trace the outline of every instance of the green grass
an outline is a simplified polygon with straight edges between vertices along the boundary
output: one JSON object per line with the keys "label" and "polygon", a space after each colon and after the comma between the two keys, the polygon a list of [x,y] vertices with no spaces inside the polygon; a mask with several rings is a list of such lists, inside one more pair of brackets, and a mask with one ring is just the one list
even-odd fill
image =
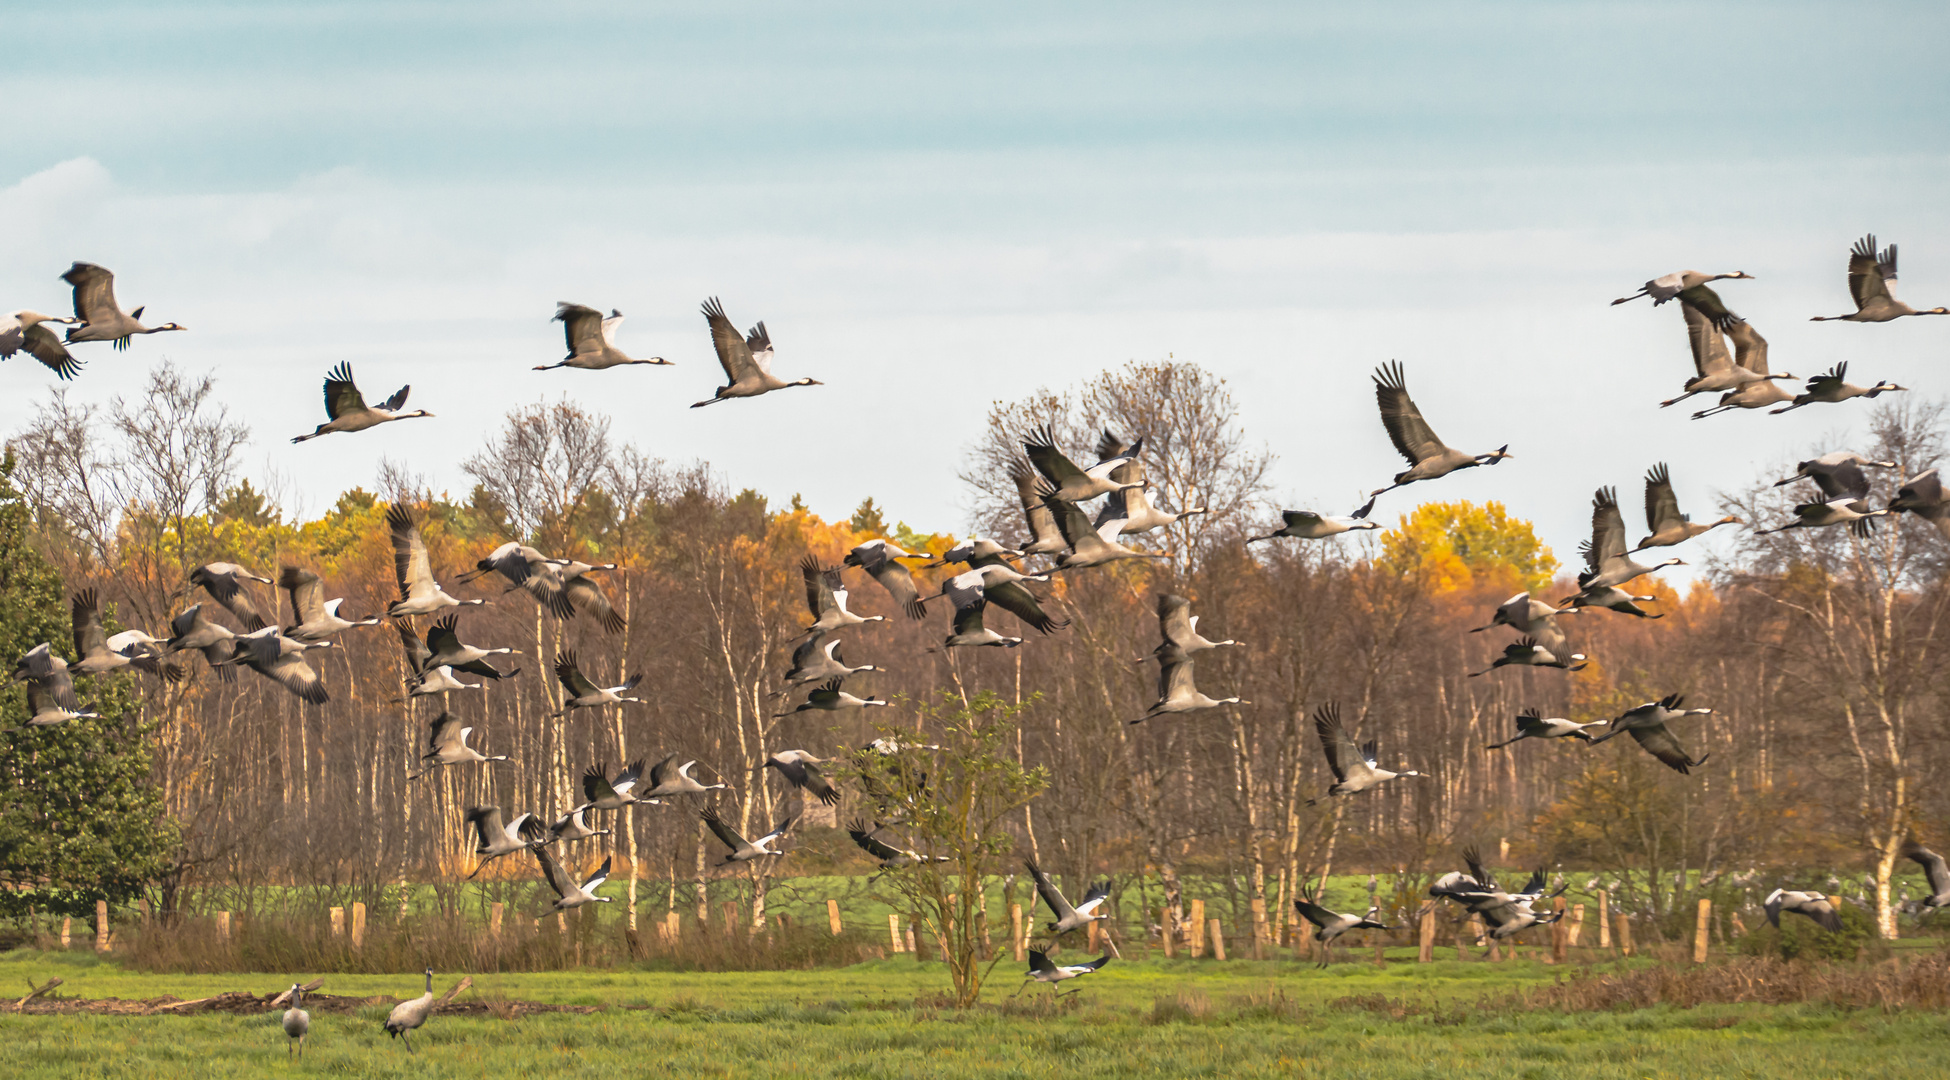
{"label": "green grass", "polygon": [[[380,1030],[386,1007],[316,1017],[309,1056],[292,1066],[274,1016],[113,1017],[0,1015],[0,1077],[257,1077],[281,1073],[360,1076],[1038,1077],[1153,1076],[1426,1077],[1436,1080],[1482,1077],[1831,1077],[1866,1078],[1950,1075],[1950,1034],[1940,1013],[1742,1005],[1577,1014],[1509,1008],[1512,993],[1556,978],[1559,970],[1533,963],[1344,964],[1320,972],[1295,963],[1164,961],[1113,963],[1057,1008],[1039,986],[1012,1004],[1016,965],[999,965],[981,1009],[962,1012],[932,1004],[945,983],[940,966],[900,959],[808,972],[677,974],[629,970],[510,974],[477,978],[476,996],[616,1006],[600,1013],[532,1015],[519,1021],[437,1015],[422,1033],[414,1058]],[[61,975],[66,996],[142,998],[280,989],[298,974],[185,976],[134,974],[88,955],[15,952],[0,958],[0,986]],[[324,990],[337,995],[416,994],[415,977],[332,975]]]}

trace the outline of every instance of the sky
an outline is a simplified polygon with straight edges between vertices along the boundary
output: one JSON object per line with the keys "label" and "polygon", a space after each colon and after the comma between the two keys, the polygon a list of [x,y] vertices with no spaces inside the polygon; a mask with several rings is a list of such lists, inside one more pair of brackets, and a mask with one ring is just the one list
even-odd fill
{"label": "sky", "polygon": [[[868,496],[918,530],[962,530],[971,502],[954,477],[991,401],[1078,383],[1131,360],[1191,360],[1228,380],[1248,432],[1278,456],[1271,480],[1281,505],[1345,513],[1402,467],[1374,414],[1371,371],[1399,358],[1420,408],[1447,443],[1479,452],[1508,442],[1515,459],[1384,497],[1384,522],[1425,499],[1501,499],[1571,562],[1597,486],[1617,485],[1629,510],[1648,466],[1669,460],[1683,506],[1704,517],[1722,493],[1861,434],[1870,402],[1690,421],[1688,408],[1657,409],[1692,372],[1678,305],[1607,304],[1672,269],[1746,270],[1720,294],[1770,340],[1774,367],[1805,375],[1848,360],[1853,382],[1888,378],[1940,399],[1950,317],[1867,326],[1806,321],[1847,311],[1846,250],[1864,232],[1902,245],[1899,295],[1920,307],[1950,304],[1950,70],[1940,61],[1950,13],[1943,4],[828,4],[5,4],[13,51],[0,76],[16,134],[0,146],[0,309],[67,310],[60,272],[78,258],[113,268],[121,303],[190,330],[138,339],[126,354],[86,344],[75,398],[99,402],[130,391],[158,360],[217,377],[219,398],[255,432],[244,473],[308,516],[394,460],[461,497],[471,485],[460,467],[511,408],[566,396],[613,418],[613,436],[673,462],[710,461],[729,482],[839,518]],[[698,305],[713,295],[741,327],[767,322],[780,376],[827,383],[691,411],[722,382]],[[372,402],[404,383],[434,417],[291,446],[322,419],[321,378],[346,360]],[[534,373],[563,355],[557,300],[625,312],[618,345],[676,366]],[[19,430],[56,380],[19,357],[0,368],[0,433]]]}

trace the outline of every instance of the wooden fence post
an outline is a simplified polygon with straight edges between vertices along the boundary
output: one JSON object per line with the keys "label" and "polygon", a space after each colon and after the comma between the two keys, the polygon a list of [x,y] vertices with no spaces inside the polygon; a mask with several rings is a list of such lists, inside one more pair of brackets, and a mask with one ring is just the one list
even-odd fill
{"label": "wooden fence post", "polygon": [[920,947],[922,934],[916,924],[909,922],[905,931],[905,942],[907,951],[912,954],[917,962],[924,962],[926,958]]}
{"label": "wooden fence post", "polygon": [[96,942],[95,947],[97,952],[108,952],[110,947],[110,934],[108,908],[107,900],[98,900],[96,906]]}
{"label": "wooden fence post", "polygon": [[673,908],[667,912],[666,919],[667,932],[669,940],[674,945],[681,941],[681,913]]}
{"label": "wooden fence post", "polygon": [[1190,956],[1195,959],[1205,955],[1205,944],[1207,925],[1204,915],[1204,900],[1194,898],[1191,902],[1190,921],[1191,927]]}
{"label": "wooden fence post", "polygon": [[334,906],[329,908],[328,913],[331,937],[335,939],[343,938],[345,931],[345,914],[343,906]]}
{"label": "wooden fence post", "polygon": [[723,901],[720,906],[727,936],[734,935],[739,923],[739,904],[735,901]]}
{"label": "wooden fence post", "polygon": [[1435,911],[1432,907],[1422,912],[1419,921],[1419,938],[1418,963],[1432,963],[1436,931]]}
{"label": "wooden fence post", "polygon": [[501,936],[505,913],[505,903],[497,901],[491,904],[489,914],[489,932],[491,936],[497,939]]}
{"label": "wooden fence post", "polygon": [[230,941],[232,920],[230,911],[225,910],[216,912],[214,926],[218,943],[227,945]]}
{"label": "wooden fence post", "polygon": [[1597,896],[1597,920],[1599,928],[1599,938],[1598,947],[1602,949],[1610,949],[1612,945],[1611,935],[1612,931],[1609,912],[1608,893],[1600,891]]}
{"label": "wooden fence post", "polygon": [[1631,928],[1628,915],[1622,911],[1613,915],[1614,928],[1614,935],[1621,956],[1628,957],[1633,956],[1633,949],[1631,937]]}
{"label": "wooden fence post", "polygon": [[367,918],[367,912],[366,905],[362,902],[354,902],[352,906],[351,919],[351,941],[353,949],[362,949],[366,932]]}
{"label": "wooden fence post", "polygon": [[1567,905],[1563,897],[1559,895],[1554,902],[1554,910],[1558,913],[1558,917],[1551,925],[1551,944],[1550,963],[1560,964],[1566,961],[1569,930],[1566,920]]}
{"label": "wooden fence post", "polygon": [[1159,923],[1161,930],[1160,936],[1163,953],[1166,959],[1174,959],[1176,954],[1176,947],[1175,936],[1171,922],[1169,906],[1164,906],[1159,909]]}
{"label": "wooden fence post", "polygon": [[71,937],[72,917],[63,917],[60,935],[60,944],[63,949],[70,948]]}
{"label": "wooden fence post", "polygon": [[901,953],[905,951],[902,935],[899,915],[894,913],[888,913],[888,923],[890,938],[890,946],[893,953]]}
{"label": "wooden fence post", "polygon": [[1585,905],[1581,903],[1574,906],[1572,910],[1568,935],[1568,944],[1572,947],[1579,947],[1584,918]]}
{"label": "wooden fence post", "polygon": [[1011,925],[1011,942],[1014,959],[1018,963],[1026,963],[1026,939],[1022,905],[1018,903],[1010,903],[1009,910]]}
{"label": "wooden fence post", "polygon": [[1091,955],[1101,955],[1102,951],[1103,929],[1101,921],[1094,920],[1087,925],[1086,947]]}
{"label": "wooden fence post", "polygon": [[1707,957],[1711,912],[1711,899],[1702,897],[1699,901],[1696,922],[1696,930],[1693,951],[1693,962],[1704,963]]}
{"label": "wooden fence post", "polygon": [[836,899],[829,898],[826,902],[829,919],[829,929],[832,936],[840,936],[843,932],[843,926],[839,903]]}
{"label": "wooden fence post", "polygon": [[1252,928],[1251,955],[1254,960],[1265,960],[1265,942],[1267,926],[1267,914],[1264,896],[1253,896],[1250,901]]}
{"label": "wooden fence post", "polygon": [[1214,958],[1221,961],[1226,960],[1226,954],[1221,922],[1218,918],[1210,918],[1208,922],[1208,931],[1212,946]]}

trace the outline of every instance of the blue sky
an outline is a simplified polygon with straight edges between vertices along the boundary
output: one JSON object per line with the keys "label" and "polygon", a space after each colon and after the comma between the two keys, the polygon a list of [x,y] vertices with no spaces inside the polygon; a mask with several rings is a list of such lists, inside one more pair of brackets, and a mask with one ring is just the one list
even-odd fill
{"label": "blue sky", "polygon": [[[960,528],[965,500],[952,477],[988,401],[1169,353],[1213,368],[1242,395],[1244,422],[1280,456],[1274,480],[1284,503],[1344,510],[1400,467],[1373,414],[1368,372],[1397,357],[1438,433],[1461,447],[1512,445],[1516,461],[1409,491],[1424,498],[1502,498],[1569,558],[1601,482],[1632,492],[1647,465],[1666,458],[1695,512],[1773,463],[1846,442],[1863,404],[1700,422],[1654,407],[1690,373],[1677,311],[1605,302],[1678,267],[1754,272],[1722,293],[1771,340],[1775,365],[1804,375],[1837,362],[1940,395],[1950,318],[1861,327],[1804,321],[1846,309],[1846,247],[1867,230],[1903,245],[1902,296],[1922,306],[1950,302],[1950,80],[1941,59],[1950,13],[1943,5],[1010,4],[418,5],[414,4],[5,6],[14,52],[0,79],[17,125],[0,153],[0,308],[63,309],[59,272],[76,257],[115,268],[121,300],[192,327],[117,354],[92,346],[77,395],[103,400],[160,357],[217,374],[224,399],[256,429],[249,467],[311,513],[391,457],[460,492],[459,465],[506,408],[565,393],[611,413],[618,435],[671,460],[710,459],[734,482],[839,515],[870,494],[917,527]],[[690,411],[720,381],[697,305],[716,294],[741,326],[766,319],[785,378],[811,373],[831,386]],[[406,382],[437,419],[292,447],[284,440],[317,424],[323,371],[350,359],[371,398]],[[680,365],[602,373],[528,371],[560,357],[555,300],[624,310],[623,347]],[[1,369],[0,431],[17,429],[51,380],[18,360]]]}

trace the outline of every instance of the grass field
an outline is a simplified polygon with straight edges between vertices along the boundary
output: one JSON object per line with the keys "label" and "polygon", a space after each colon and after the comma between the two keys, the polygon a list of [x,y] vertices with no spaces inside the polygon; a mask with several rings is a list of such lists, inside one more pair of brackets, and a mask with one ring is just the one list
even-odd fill
{"label": "grass field", "polygon": [[[275,1014],[162,1017],[0,1015],[0,1077],[232,1077],[276,1073],[364,1076],[1038,1077],[1103,1076],[1468,1077],[1906,1077],[1950,1074],[1950,1033],[1941,1012],[1747,1005],[1570,1013],[1516,1006],[1516,992],[1549,984],[1562,971],[1535,963],[1343,964],[1322,972],[1294,963],[1160,961],[1114,963],[1056,1007],[1041,986],[1012,1001],[1015,965],[1004,962],[978,1010],[958,1011],[932,1004],[944,981],[938,965],[892,960],[818,971],[693,974],[617,971],[501,975],[479,978],[469,996],[610,1007],[592,1014],[545,1014],[513,1020],[436,1015],[411,1058],[381,1030],[384,1004],[316,1018],[309,1055],[290,1065]],[[0,985],[18,986],[59,974],[69,996],[141,998],[281,989],[288,975],[138,975],[86,955],[16,952],[0,958]],[[405,976],[331,976],[326,993],[415,995],[418,980]]]}

